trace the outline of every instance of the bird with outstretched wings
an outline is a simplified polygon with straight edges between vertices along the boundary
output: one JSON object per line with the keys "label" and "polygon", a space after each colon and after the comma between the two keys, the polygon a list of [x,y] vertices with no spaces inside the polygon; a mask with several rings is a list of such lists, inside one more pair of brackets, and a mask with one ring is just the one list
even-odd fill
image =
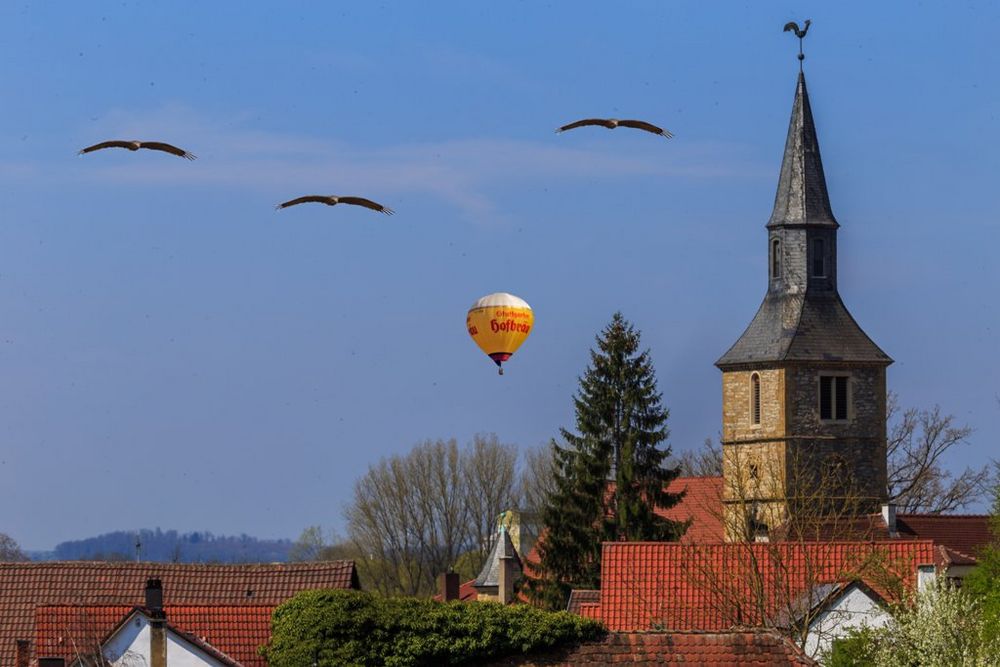
{"label": "bird with outstretched wings", "polygon": [[321,203],[329,206],[333,206],[339,204],[345,204],[361,206],[387,215],[391,215],[395,212],[391,209],[371,200],[362,197],[352,196],[339,196],[307,195],[284,202],[276,206],[276,209],[282,209],[305,203]]}
{"label": "bird with outstretched wings", "polygon": [[196,159],[195,155],[189,152],[168,143],[161,142],[113,140],[109,140],[82,149],[77,153],[81,155],[108,148],[124,148],[131,151],[137,151],[140,149],[146,149],[160,151],[172,154],[190,160]]}
{"label": "bird with outstretched wings", "polygon": [[618,127],[625,127],[643,130],[650,133],[662,136],[668,139],[674,136],[671,132],[646,121],[630,119],[623,120],[615,119],[590,118],[576,121],[560,127],[555,131],[558,133],[584,126],[600,126],[610,129],[614,129]]}

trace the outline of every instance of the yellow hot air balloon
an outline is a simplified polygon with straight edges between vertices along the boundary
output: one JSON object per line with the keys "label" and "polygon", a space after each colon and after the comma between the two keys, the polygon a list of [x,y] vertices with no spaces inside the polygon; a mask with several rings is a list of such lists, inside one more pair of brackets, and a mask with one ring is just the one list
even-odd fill
{"label": "yellow hot air balloon", "polygon": [[485,296],[475,302],[467,313],[467,328],[475,343],[499,366],[499,374],[503,374],[502,363],[508,360],[530,334],[533,326],[533,313],[529,305],[520,298],[508,293],[499,292]]}

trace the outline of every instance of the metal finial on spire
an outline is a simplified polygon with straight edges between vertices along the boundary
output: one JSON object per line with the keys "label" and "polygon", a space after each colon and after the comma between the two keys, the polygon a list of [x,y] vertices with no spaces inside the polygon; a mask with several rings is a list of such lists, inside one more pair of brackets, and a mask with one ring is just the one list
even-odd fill
{"label": "metal finial on spire", "polygon": [[802,42],[808,31],[812,21],[808,19],[804,21],[804,26],[801,30],[796,22],[790,22],[786,23],[783,29],[784,32],[792,31],[799,40],[799,51],[798,58],[800,62],[800,72],[802,69],[802,62],[804,59],[803,47]]}

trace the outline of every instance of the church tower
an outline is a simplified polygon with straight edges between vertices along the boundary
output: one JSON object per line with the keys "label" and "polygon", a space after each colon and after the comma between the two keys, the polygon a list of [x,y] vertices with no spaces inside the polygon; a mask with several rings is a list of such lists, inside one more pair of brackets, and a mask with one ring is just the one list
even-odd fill
{"label": "church tower", "polygon": [[722,372],[724,500],[727,540],[760,539],[779,526],[793,525],[799,518],[876,511],[886,492],[886,368],[893,361],[866,335],[845,307],[837,290],[837,222],[831,209],[804,74],[799,73],[773,211],[767,226],[767,292],[753,320],[735,344],[715,363]]}

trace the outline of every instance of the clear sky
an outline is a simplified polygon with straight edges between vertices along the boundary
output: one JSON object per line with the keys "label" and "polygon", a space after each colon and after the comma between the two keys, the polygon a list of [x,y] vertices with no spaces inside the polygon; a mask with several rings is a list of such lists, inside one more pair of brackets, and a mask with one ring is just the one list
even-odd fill
{"label": "clear sky", "polygon": [[[748,325],[766,289],[766,233],[797,73],[796,39],[780,30],[785,21],[811,19],[806,70],[834,211],[840,222],[840,292],[859,323],[895,360],[888,381],[906,406],[940,406],[977,430],[950,465],[982,464],[996,454],[1000,428],[999,187],[998,6],[992,3],[422,2],[243,2],[8,2],[0,5],[0,272],[0,528],[32,550],[110,530],[156,527],[294,538],[307,525],[341,526],[341,507],[368,465],[424,439],[496,432],[504,441],[536,446],[573,422],[571,398],[595,334],[618,308],[644,333],[668,408],[675,451],[695,447],[720,430],[720,372],[712,365]],[[476,298],[496,290],[517,293],[534,307],[537,327],[501,377],[465,333],[464,313]],[[306,193],[363,194],[397,209],[391,219],[360,208],[306,206],[275,212],[275,203]],[[199,155],[193,164],[161,153],[106,151],[78,158],[77,149],[111,137],[167,140]],[[639,117],[669,127],[676,139],[592,127],[556,136],[556,126],[586,116]]]}

